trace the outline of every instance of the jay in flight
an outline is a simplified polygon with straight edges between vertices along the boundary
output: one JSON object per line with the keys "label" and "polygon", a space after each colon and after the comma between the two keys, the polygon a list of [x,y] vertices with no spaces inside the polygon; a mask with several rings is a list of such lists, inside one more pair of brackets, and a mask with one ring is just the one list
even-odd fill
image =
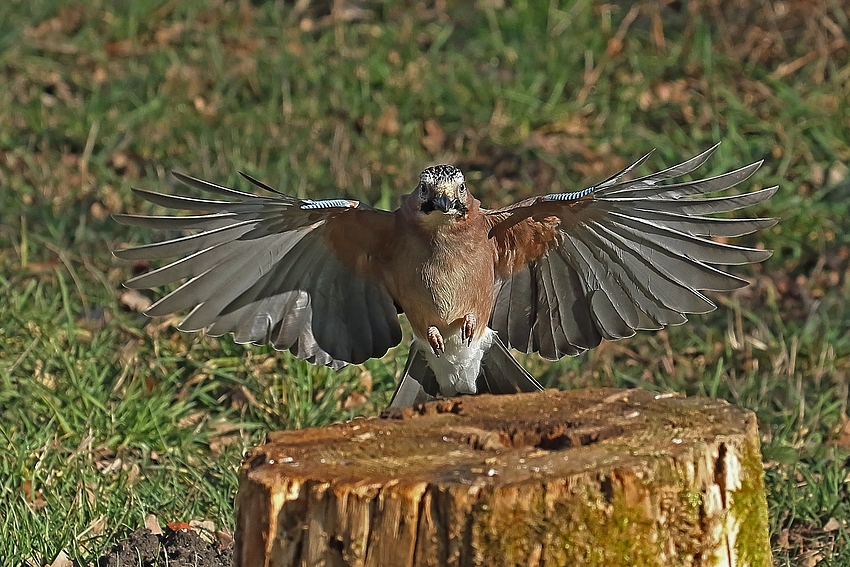
{"label": "jay in flight", "polygon": [[500,209],[485,209],[471,193],[460,170],[450,165],[429,166],[395,212],[378,210],[353,199],[309,200],[288,196],[246,175],[248,180],[270,193],[263,197],[174,173],[181,183],[227,199],[202,199],[135,190],[142,197],[162,207],[207,213],[184,216],[115,216],[127,225],[192,232],[186,236],[114,252],[127,260],[177,259],[127,282],[129,288],[151,288],[182,281],[182,285],[153,304],[145,313],[154,317],[190,309],[179,328],[186,331],[205,330],[216,337],[231,332],[238,343],[272,344],[312,363],[337,368],[383,355],[403,339],[397,315],[405,313],[415,337],[392,407],[403,407],[443,395],[536,391],[543,388],[510,354],[509,347],[553,359],[581,353],[599,343],[686,322],[686,313],[705,313],[716,308],[702,290],[729,291],[745,286],[747,281],[724,271],[724,266],[762,262],[772,252],[713,240],[744,235],[776,224],[774,218],[736,219],[709,217],[763,202],[777,191],[775,187],[733,195],[706,197],[748,179],[762,162],[707,179],[668,183],[702,166],[717,146],[663,171],[628,180],[626,176],[648,158],[648,154],[611,178],[581,191],[533,197]]}

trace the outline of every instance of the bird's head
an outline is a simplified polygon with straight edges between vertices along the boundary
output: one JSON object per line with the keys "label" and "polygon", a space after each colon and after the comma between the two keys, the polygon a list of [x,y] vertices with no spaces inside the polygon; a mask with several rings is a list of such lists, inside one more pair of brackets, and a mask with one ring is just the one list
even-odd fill
{"label": "bird's head", "polygon": [[466,187],[464,176],[458,168],[450,165],[436,165],[426,168],[420,175],[420,179],[416,191],[416,203],[421,214],[429,216],[435,215],[453,218],[462,217],[468,212],[471,202],[471,197]]}

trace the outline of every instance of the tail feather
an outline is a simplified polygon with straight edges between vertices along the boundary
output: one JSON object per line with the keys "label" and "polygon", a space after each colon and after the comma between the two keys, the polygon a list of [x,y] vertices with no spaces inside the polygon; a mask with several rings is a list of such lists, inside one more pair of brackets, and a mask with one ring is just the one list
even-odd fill
{"label": "tail feather", "polygon": [[[492,346],[484,354],[481,364],[481,370],[476,383],[478,393],[503,394],[514,394],[520,392],[530,392],[543,390],[542,385],[538,382],[519,364],[494,332]],[[433,400],[440,396],[439,385],[433,370],[429,366],[423,350],[414,342],[411,347],[407,363],[398,386],[387,409],[398,409]]]}
{"label": "tail feather", "polygon": [[387,409],[395,409],[409,407],[435,399],[439,394],[439,387],[433,370],[428,366],[426,356],[414,340],[411,346],[407,362],[400,381]]}
{"label": "tail feather", "polygon": [[478,393],[505,394],[514,394],[520,392],[531,392],[543,390],[543,386],[532,377],[519,363],[508,350],[497,334],[493,333],[493,344],[484,355],[481,365],[481,372],[476,382]]}

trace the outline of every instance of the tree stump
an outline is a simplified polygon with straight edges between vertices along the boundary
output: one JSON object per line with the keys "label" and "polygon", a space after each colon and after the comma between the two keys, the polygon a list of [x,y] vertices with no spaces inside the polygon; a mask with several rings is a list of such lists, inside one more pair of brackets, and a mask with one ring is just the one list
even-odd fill
{"label": "tree stump", "polygon": [[771,563],[757,421],[753,413],[721,401],[631,390],[592,389],[588,390],[495,396],[483,395],[436,401],[377,418],[361,419],[324,428],[271,433],[266,444],[251,451],[242,467],[237,502],[236,567],[297,566],[562,566],[566,565],[635,566],[660,565],[766,567]]}

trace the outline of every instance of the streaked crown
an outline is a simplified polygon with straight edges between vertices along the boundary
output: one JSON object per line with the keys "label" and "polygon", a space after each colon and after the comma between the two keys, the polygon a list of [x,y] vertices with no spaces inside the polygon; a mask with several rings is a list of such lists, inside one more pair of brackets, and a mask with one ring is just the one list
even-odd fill
{"label": "streaked crown", "polygon": [[465,182],[464,177],[461,171],[457,167],[450,165],[442,164],[428,167],[421,172],[420,177],[420,183],[428,187],[457,186]]}

